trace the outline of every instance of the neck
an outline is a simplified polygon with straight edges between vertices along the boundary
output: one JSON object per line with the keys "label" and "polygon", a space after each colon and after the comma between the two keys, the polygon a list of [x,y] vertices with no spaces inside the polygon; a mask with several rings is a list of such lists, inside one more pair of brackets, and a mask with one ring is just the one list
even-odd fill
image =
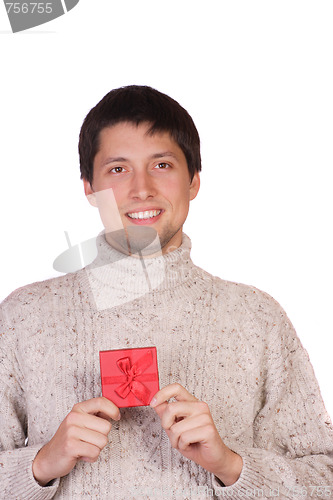
{"label": "neck", "polygon": [[193,265],[190,256],[191,243],[189,238],[183,233],[181,245],[177,248],[162,255],[161,251],[155,255],[148,252],[148,256],[142,254],[146,252],[136,251],[135,255],[128,255],[118,250],[108,243],[105,232],[98,234],[96,242],[98,254],[94,262],[85,268],[91,290],[98,310],[111,308],[135,300],[153,291],[158,292],[175,287],[184,282],[190,275]]}
{"label": "neck", "polygon": [[171,252],[178,248],[182,244],[183,236],[182,227],[174,234],[170,235],[166,234],[161,240],[155,229],[149,226],[138,226],[140,227],[130,226],[119,230],[104,230],[103,234],[105,235],[106,242],[114,249],[118,252],[125,254],[127,256],[131,256],[139,258],[142,256],[150,258],[157,257]]}

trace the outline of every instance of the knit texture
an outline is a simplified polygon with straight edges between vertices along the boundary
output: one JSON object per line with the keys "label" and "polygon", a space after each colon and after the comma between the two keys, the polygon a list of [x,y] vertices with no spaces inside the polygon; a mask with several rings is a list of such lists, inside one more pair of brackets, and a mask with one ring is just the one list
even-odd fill
{"label": "knit texture", "polygon": [[[191,240],[184,234],[181,247],[164,256],[145,259],[144,272],[139,258],[120,255],[106,241],[103,233],[97,237],[98,256],[95,263],[78,272],[29,285],[13,292],[1,305],[0,328],[0,378],[1,388],[0,411],[0,499],[7,499],[138,499],[195,499],[228,497],[235,499],[250,497],[273,498],[319,498],[317,485],[328,486],[333,499],[333,431],[309,359],[284,311],[270,296],[252,287],[224,281],[211,275],[194,265],[190,258]],[[93,464],[79,462],[70,474],[46,487],[39,486],[32,476],[32,462],[39,449],[50,440],[75,403],[101,395],[99,350],[157,346],[160,388],[177,381],[199,399],[208,403],[216,426],[226,445],[242,456],[244,465],[240,478],[233,486],[224,487],[208,472],[173,449],[154,410],[149,407],[121,408],[121,420],[113,423],[108,445],[103,449],[97,462]]]}

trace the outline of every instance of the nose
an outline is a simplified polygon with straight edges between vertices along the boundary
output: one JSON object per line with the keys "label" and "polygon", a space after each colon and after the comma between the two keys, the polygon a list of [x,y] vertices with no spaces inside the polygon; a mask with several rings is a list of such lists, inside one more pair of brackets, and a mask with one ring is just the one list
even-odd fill
{"label": "nose", "polygon": [[133,175],[130,192],[130,196],[134,199],[141,200],[145,200],[151,198],[155,196],[157,191],[155,186],[154,181],[151,177],[148,172],[144,172],[140,171],[142,172],[137,172]]}

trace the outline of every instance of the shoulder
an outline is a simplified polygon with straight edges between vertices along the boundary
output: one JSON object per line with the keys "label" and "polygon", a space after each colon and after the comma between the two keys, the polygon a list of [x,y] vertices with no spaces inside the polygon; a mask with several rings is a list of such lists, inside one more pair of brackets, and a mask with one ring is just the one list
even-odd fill
{"label": "shoulder", "polygon": [[76,273],[72,273],[61,276],[41,281],[32,283],[21,287],[15,290],[0,303],[0,321],[6,319],[7,321],[14,322],[21,316],[29,315],[35,313],[38,308],[43,310],[43,305],[51,303],[60,299],[68,295],[69,291],[73,286],[75,279]]}
{"label": "shoulder", "polygon": [[248,330],[250,327],[255,328],[260,326],[265,336],[268,331],[274,328],[290,332],[293,328],[291,322],[282,306],[271,295],[260,289],[254,286],[222,279],[207,272],[200,268],[197,268],[200,275],[207,285],[207,291],[210,287],[215,306],[219,313],[243,326]]}
{"label": "shoulder", "polygon": [[74,307],[74,297],[77,286],[77,272],[29,284],[19,288],[12,292],[0,305],[0,349],[5,355],[10,351],[17,352],[20,346],[26,346],[28,341],[33,338],[32,342],[37,342],[36,334],[42,334],[49,324],[61,324],[61,319]]}
{"label": "shoulder", "polygon": [[222,279],[209,273],[201,268],[195,266],[202,280],[211,284],[213,294],[225,303],[236,306],[249,312],[262,312],[268,309],[271,314],[273,311],[280,313],[282,309],[281,305],[270,295],[254,286]]}
{"label": "shoulder", "polygon": [[266,313],[279,315],[283,310],[280,304],[270,295],[264,291],[252,285],[251,285],[223,280],[219,278],[215,278],[217,287],[223,295],[224,299],[232,304],[237,305],[243,310],[249,313],[262,315]]}

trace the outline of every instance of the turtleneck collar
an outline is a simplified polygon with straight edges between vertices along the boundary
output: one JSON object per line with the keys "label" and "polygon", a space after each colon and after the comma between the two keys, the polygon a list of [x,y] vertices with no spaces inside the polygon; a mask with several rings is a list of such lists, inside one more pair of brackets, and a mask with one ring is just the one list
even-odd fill
{"label": "turtleneck collar", "polygon": [[153,257],[147,257],[129,256],[116,250],[106,240],[104,230],[97,236],[96,243],[98,253],[96,259],[89,265],[84,268],[88,278],[90,287],[98,310],[106,309],[124,304],[141,297],[152,291],[158,292],[172,289],[184,283],[190,276],[195,266],[190,258],[191,242],[190,238],[183,233],[181,246],[166,254]]}

